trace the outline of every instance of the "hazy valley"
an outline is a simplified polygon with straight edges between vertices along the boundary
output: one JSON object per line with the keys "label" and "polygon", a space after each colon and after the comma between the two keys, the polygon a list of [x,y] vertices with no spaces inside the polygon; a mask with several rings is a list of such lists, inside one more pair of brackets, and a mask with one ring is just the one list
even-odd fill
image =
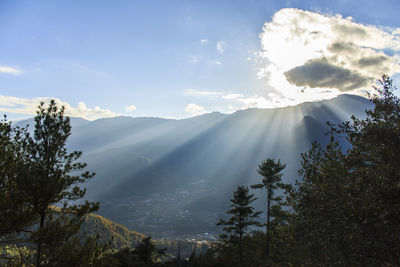
{"label": "hazy valley", "polygon": [[[324,134],[327,130],[326,121],[337,123],[348,120],[352,114],[363,118],[365,109],[372,108],[371,102],[359,96],[343,95],[335,99],[318,102],[304,103],[296,106],[276,109],[248,109],[229,114],[212,113],[184,120],[171,120],[155,118],[136,118],[122,117],[92,121],[72,118],[72,133],[67,146],[72,150],[83,150],[84,154],[83,161],[87,162],[90,170],[96,172],[95,178],[87,184],[87,199],[101,202],[99,214],[138,232],[157,238],[211,240],[217,238],[218,229],[215,224],[219,218],[224,217],[233,189],[238,185],[248,185],[256,183],[260,178],[256,171],[258,164],[267,157],[279,158],[288,164],[283,177],[284,182],[294,182],[299,168],[300,153],[305,152],[314,140],[324,143],[328,140]],[[259,198],[255,205],[259,211],[265,203],[265,197],[257,193]]]}

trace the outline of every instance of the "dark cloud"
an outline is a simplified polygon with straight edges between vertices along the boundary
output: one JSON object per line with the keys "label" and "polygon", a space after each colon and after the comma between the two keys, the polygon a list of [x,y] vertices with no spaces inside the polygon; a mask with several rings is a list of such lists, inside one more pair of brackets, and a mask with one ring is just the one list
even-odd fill
{"label": "dark cloud", "polygon": [[296,67],[284,73],[289,82],[297,86],[307,86],[311,88],[335,88],[343,91],[347,91],[360,88],[366,86],[368,82],[373,80],[369,77],[364,76],[358,72],[347,69],[330,63],[327,58],[320,58],[307,61],[304,65]]}
{"label": "dark cloud", "polygon": [[373,56],[362,58],[359,61],[358,59],[357,65],[360,67],[364,67],[381,65],[391,60],[386,56],[382,55],[378,55],[380,56]]}
{"label": "dark cloud", "polygon": [[365,39],[370,36],[369,35],[365,29],[365,28],[360,25],[356,24],[335,24],[337,25],[333,25],[333,30],[340,36],[352,36],[352,38],[357,39]]}
{"label": "dark cloud", "polygon": [[357,51],[357,47],[352,43],[344,42],[335,42],[328,47],[328,51],[329,51],[336,54],[345,53],[353,53]]}

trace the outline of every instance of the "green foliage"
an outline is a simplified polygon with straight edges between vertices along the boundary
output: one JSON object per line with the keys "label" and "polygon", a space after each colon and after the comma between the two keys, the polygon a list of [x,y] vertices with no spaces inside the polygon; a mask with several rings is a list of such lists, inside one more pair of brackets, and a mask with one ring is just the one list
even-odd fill
{"label": "green foliage", "polygon": [[[86,164],[77,161],[83,154],[77,150],[69,154],[65,146],[71,130],[69,117],[64,117],[64,108],[56,105],[55,101],[51,100],[47,108],[41,102],[35,117],[35,127],[33,136],[29,134],[27,130],[14,127],[5,121],[0,122],[0,188],[0,214],[1,218],[0,225],[1,242],[5,244],[2,248],[11,246],[16,251],[32,251],[26,258],[26,264],[61,266],[67,263],[71,266],[76,259],[76,264],[84,266],[80,262],[84,260],[85,266],[92,265],[105,248],[95,244],[95,239],[88,238],[82,243],[82,238],[77,235],[85,215],[98,209],[99,203],[69,204],[82,198],[86,191],[79,186],[92,178],[94,174],[84,170]],[[5,256],[9,263],[22,262],[21,257],[5,252]],[[89,254],[86,246],[91,247]]]}
{"label": "green foliage", "polygon": [[[282,164],[279,159],[278,161],[268,158],[260,163],[258,167],[258,173],[263,177],[261,183],[259,184],[252,185],[252,188],[257,189],[265,189],[266,191],[267,206],[266,208],[267,220],[265,226],[266,226],[265,247],[265,260],[269,262],[270,249],[271,237],[273,237],[277,226],[280,222],[282,225],[283,216],[281,216],[285,213],[281,210],[283,205],[281,196],[274,196],[275,190],[279,189],[282,190],[289,190],[289,185],[282,183],[281,181],[282,173],[281,175],[282,170],[286,167],[286,164]],[[271,223],[271,218],[275,218],[276,220],[272,225]]]}
{"label": "green foliage", "polygon": [[[309,152],[302,154],[302,166],[300,173],[304,180],[299,183],[296,189],[292,191],[290,200],[294,211],[294,234],[299,244],[304,247],[304,263],[308,265],[329,265],[396,266],[400,264],[400,247],[399,243],[400,229],[400,178],[398,158],[400,151],[400,101],[393,93],[394,88],[392,82],[388,76],[383,76],[377,91],[377,95],[370,97],[374,105],[374,109],[366,111],[366,118],[362,120],[352,117],[352,121],[336,125],[331,124],[331,142],[324,148],[315,142]],[[351,147],[343,154],[337,139],[345,137]]]}
{"label": "green foliage", "polygon": [[[346,175],[343,162],[344,157],[337,142],[333,141],[323,150],[319,144],[313,143],[310,151],[302,155],[301,170],[298,172],[303,176],[303,180],[291,194],[290,198],[290,202],[294,211],[294,226],[295,236],[301,246],[307,248],[303,257],[307,260],[307,264],[314,265],[323,262],[329,262],[337,264],[344,264],[347,255],[340,254],[338,250],[348,251],[349,244],[345,240],[347,236],[351,235],[352,230],[348,220],[350,215],[346,206],[348,203],[348,196],[344,190],[348,186],[350,181]],[[336,251],[334,259],[328,255],[330,251]]]}
{"label": "green foliage", "polygon": [[[87,165],[76,161],[81,157],[82,153],[78,151],[68,153],[65,146],[71,130],[69,117],[64,117],[64,107],[58,108],[53,99],[46,109],[43,102],[39,105],[35,121],[35,128],[33,136],[26,133],[23,142],[24,151],[22,158],[25,168],[22,168],[23,174],[17,177],[16,182],[22,196],[28,200],[31,208],[39,218],[38,227],[31,236],[29,241],[36,246],[36,266],[52,264],[57,264],[64,246],[78,230],[83,220],[83,215],[98,210],[99,203],[87,203],[71,206],[70,201],[80,200],[84,195],[86,190],[78,185],[92,178],[94,174],[83,170]],[[54,205],[61,206],[55,210]]]}
{"label": "green foliage", "polygon": [[259,184],[252,185],[252,188],[264,188],[272,191],[279,188],[283,186],[282,184],[281,186],[281,179],[282,175],[281,172],[286,166],[286,164],[282,164],[279,159],[277,161],[273,159],[269,158],[261,162],[262,163],[258,165],[258,172],[263,178],[262,177],[262,182]]}
{"label": "green foliage", "polygon": [[58,256],[56,263],[50,263],[51,266],[67,267],[72,266],[100,266],[117,266],[118,261],[109,256],[113,251],[109,244],[104,244],[98,241],[99,236],[82,236],[78,235],[73,237],[70,239],[60,247],[57,254]]}
{"label": "green foliage", "polygon": [[110,243],[110,246],[114,249],[119,249],[127,247],[133,247],[137,245],[145,236],[144,235],[134,231],[132,231],[121,225],[107,219],[99,215],[93,214],[87,214],[80,228],[81,233],[86,235],[93,236],[100,235],[98,241],[103,244],[107,244]]}
{"label": "green foliage", "polygon": [[254,208],[249,205],[255,201],[254,194],[249,194],[249,188],[242,186],[238,186],[231,201],[232,203],[231,205],[232,209],[228,210],[227,213],[232,215],[230,219],[226,221],[221,219],[216,225],[225,225],[223,231],[230,235],[222,235],[221,238],[223,241],[224,245],[229,247],[233,245],[233,248],[237,248],[239,259],[239,264],[242,265],[243,259],[243,243],[242,245],[243,238],[247,231],[250,226],[260,226],[259,222],[255,220],[261,212],[254,212]]}
{"label": "green foliage", "polygon": [[36,218],[35,214],[30,208],[29,204],[26,199],[22,196],[17,183],[16,180],[20,178],[21,170],[25,167],[21,158],[23,142],[23,138],[26,133],[26,129],[21,129],[13,126],[5,119],[0,121],[0,237],[1,235],[0,242],[13,243],[19,240],[16,235],[21,232],[25,232]]}
{"label": "green foliage", "polygon": [[[314,141],[310,150],[302,154],[300,174],[302,180],[293,187],[281,183],[279,173],[285,166],[268,158],[259,167],[259,172],[263,177],[263,181],[252,188],[265,188],[267,192],[267,232],[255,232],[241,240],[246,251],[242,262],[250,266],[400,266],[400,247],[399,243],[400,229],[400,176],[398,158],[400,151],[400,100],[393,94],[394,86],[388,76],[383,76],[377,89],[377,95],[370,97],[375,108],[366,111],[366,118],[362,120],[352,116],[351,121],[336,125],[330,124],[330,142],[324,147]],[[207,266],[232,266],[233,251],[235,239],[225,234],[225,239],[221,240],[214,249],[209,251]],[[263,241],[267,241],[268,261],[263,261]],[[285,195],[276,197],[273,192],[278,188]],[[340,144],[345,144],[349,148],[343,152]],[[289,209],[284,207],[289,204]]]}
{"label": "green foliage", "polygon": [[144,263],[146,265],[151,265],[158,261],[159,261],[160,256],[164,255],[166,249],[157,249],[154,243],[151,239],[151,237],[145,237],[134,249],[133,254],[135,258],[138,262]]}
{"label": "green foliage", "polygon": [[255,201],[254,194],[249,194],[249,188],[242,186],[238,186],[237,190],[235,191],[232,199],[230,200],[232,203],[231,205],[232,209],[228,210],[226,214],[231,214],[232,216],[228,221],[224,220],[220,220],[216,225],[227,225],[222,229],[227,233],[232,234],[235,236],[243,236],[246,232],[247,228],[254,225],[258,226],[259,222],[253,220],[259,216],[260,212],[254,212],[254,208],[249,205]]}
{"label": "green foliage", "polygon": [[133,266],[155,266],[162,265],[161,260],[165,253],[166,249],[158,249],[152,240],[150,236],[142,239],[140,243],[136,245],[134,249],[126,248],[121,249],[115,253],[111,256],[115,262],[117,266],[124,266],[128,267]]}
{"label": "green foliage", "polygon": [[31,261],[31,260],[34,255],[34,251],[24,246],[20,246],[16,245],[12,244],[14,245],[9,245],[1,246],[0,249],[0,253],[1,257],[0,264],[8,267],[15,266],[15,267],[20,266],[34,266]]}

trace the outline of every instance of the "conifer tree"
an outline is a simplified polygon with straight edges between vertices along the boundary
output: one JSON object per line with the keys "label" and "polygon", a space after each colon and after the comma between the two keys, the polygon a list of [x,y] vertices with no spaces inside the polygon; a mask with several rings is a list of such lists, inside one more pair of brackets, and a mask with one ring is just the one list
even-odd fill
{"label": "conifer tree", "polygon": [[357,218],[353,224],[356,228],[358,242],[351,244],[357,249],[354,253],[358,258],[361,265],[374,264],[399,265],[400,253],[399,237],[400,233],[400,174],[399,170],[400,138],[400,100],[394,93],[395,87],[389,76],[383,75],[375,88],[376,94],[370,97],[375,108],[366,111],[366,119],[358,119],[353,117],[351,123],[344,123],[337,128],[339,134],[345,134],[351,146],[345,161],[351,183],[348,193],[351,197],[351,209],[353,216]]}
{"label": "conifer tree", "polygon": [[94,173],[84,170],[87,164],[76,161],[81,157],[82,152],[76,150],[69,154],[66,148],[66,142],[71,133],[70,119],[64,116],[64,107],[59,108],[53,99],[46,108],[43,102],[39,105],[35,121],[35,127],[33,136],[26,132],[22,142],[23,152],[20,156],[24,166],[19,169],[15,181],[21,197],[27,201],[32,211],[38,218],[37,228],[31,236],[29,242],[34,245],[36,266],[49,265],[57,265],[57,260],[61,254],[67,253],[66,248],[71,246],[70,242],[80,242],[73,238],[78,231],[83,220],[83,215],[98,210],[99,204],[86,202],[81,204],[71,204],[71,202],[80,200],[84,195],[87,189],[83,189],[79,186],[93,177]]}
{"label": "conifer tree", "polygon": [[157,248],[151,238],[152,237],[146,237],[137,245],[135,247],[133,251],[133,255],[136,263],[140,266],[152,266],[161,256],[165,254],[166,249],[161,249]]}
{"label": "conifer tree", "polygon": [[[302,155],[302,159],[300,173],[303,179],[291,193],[290,201],[294,214],[294,230],[296,238],[304,249],[303,262],[307,265],[317,266],[324,265],[347,266],[399,266],[400,248],[399,242],[400,230],[400,177],[398,156],[400,152],[400,99],[393,94],[394,87],[390,78],[384,75],[376,88],[377,95],[370,96],[374,107],[366,112],[366,117],[362,119],[353,116],[351,120],[338,125],[330,124],[332,137],[326,148],[322,148],[319,144],[313,143],[311,150]],[[342,154],[338,139],[343,137],[349,143],[349,149]]]}
{"label": "conifer tree", "polygon": [[238,186],[231,201],[232,203],[231,205],[232,209],[228,210],[227,213],[233,215],[230,219],[226,221],[221,219],[216,225],[224,225],[223,231],[230,235],[230,239],[233,240],[237,239],[238,248],[239,256],[239,265],[242,266],[243,260],[243,249],[242,245],[243,238],[247,231],[250,226],[260,226],[259,222],[255,220],[261,212],[254,212],[254,208],[249,205],[256,200],[253,194],[249,194],[249,189],[244,186]]}
{"label": "conifer tree", "polygon": [[36,217],[25,199],[21,195],[16,183],[16,179],[20,172],[20,168],[23,168],[23,164],[20,156],[21,150],[22,139],[27,130],[16,127],[13,127],[13,125],[5,119],[0,121],[0,229],[1,243],[5,243],[9,245],[18,242],[19,238],[16,237],[17,233],[26,232],[28,227],[32,225]]}
{"label": "conifer tree", "polygon": [[312,148],[307,152],[302,154],[301,167],[299,173],[304,179],[298,184],[296,190],[292,191],[289,198],[289,202],[294,210],[294,224],[295,234],[299,243],[299,247],[308,248],[303,251],[304,263],[307,265],[331,264],[336,265],[346,265],[346,257],[347,259],[347,265],[353,258],[345,254],[351,251],[350,244],[346,238],[353,235],[351,227],[351,223],[349,211],[349,206],[350,200],[345,189],[350,186],[350,182],[344,162],[345,156],[341,151],[341,148],[336,141],[332,138],[330,143],[324,148],[316,142],[312,142]]}
{"label": "conifer tree", "polygon": [[266,194],[267,204],[266,213],[267,217],[265,226],[266,226],[265,256],[268,260],[270,248],[271,230],[270,224],[271,218],[271,206],[273,201],[277,202],[282,199],[280,196],[274,197],[275,190],[280,189],[286,189],[288,186],[282,183],[281,180],[282,175],[281,172],[286,166],[286,164],[281,164],[280,160],[277,161],[271,158],[267,158],[258,165],[258,173],[263,177],[261,183],[250,186],[254,189],[266,189]]}

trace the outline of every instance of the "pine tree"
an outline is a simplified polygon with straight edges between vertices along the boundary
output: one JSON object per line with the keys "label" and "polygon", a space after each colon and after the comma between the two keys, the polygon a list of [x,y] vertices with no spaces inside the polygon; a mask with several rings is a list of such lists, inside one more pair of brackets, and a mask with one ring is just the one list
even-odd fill
{"label": "pine tree", "polygon": [[[242,266],[243,260],[243,249],[242,245],[243,238],[247,231],[250,226],[260,226],[259,222],[255,220],[261,212],[254,212],[254,208],[249,205],[256,200],[253,194],[249,194],[249,188],[242,186],[238,186],[231,201],[232,203],[231,205],[232,209],[228,210],[227,213],[233,216],[227,221],[221,219],[216,225],[225,225],[223,231],[230,235],[231,240],[238,239],[239,265]],[[222,236],[223,238],[226,236]]]}
{"label": "pine tree", "polygon": [[[387,76],[383,76],[377,88],[377,95],[371,96],[371,100],[374,105],[373,109],[366,111],[366,116],[363,120],[353,117],[350,121],[337,125],[329,124],[331,128],[331,142],[324,148],[314,142],[310,151],[302,155],[301,169],[300,173],[303,179],[291,194],[290,201],[294,214],[294,230],[296,238],[304,250],[303,256],[305,265],[370,266],[399,266],[400,248],[399,242],[400,230],[400,179],[398,154],[400,154],[400,101],[393,93],[394,87],[391,79]],[[338,139],[343,137],[348,142],[349,148],[345,153],[341,152]]]}
{"label": "pine tree", "polygon": [[344,162],[345,156],[341,151],[341,148],[336,141],[332,138],[330,143],[324,148],[316,142],[312,142],[312,148],[306,153],[302,154],[301,168],[298,173],[304,178],[291,193],[289,200],[294,212],[294,227],[296,238],[299,242],[299,247],[308,248],[303,252],[304,262],[308,265],[318,265],[322,264],[345,265],[346,259],[348,264],[352,258],[346,253],[352,250],[346,238],[353,235],[351,227],[351,216],[349,213],[349,205],[350,201],[346,192],[346,188],[350,186],[350,182]]}
{"label": "pine tree", "polygon": [[166,249],[158,249],[155,245],[151,238],[152,237],[146,237],[137,245],[135,247],[133,251],[133,255],[135,260],[139,267],[140,266],[152,266],[161,256],[165,255],[165,253]]}
{"label": "pine tree", "polygon": [[351,183],[348,192],[351,197],[351,209],[355,219],[353,224],[356,228],[358,242],[354,242],[353,247],[361,265],[386,263],[386,265],[399,265],[400,253],[399,237],[400,233],[400,174],[399,170],[400,138],[400,99],[394,95],[395,86],[389,76],[383,75],[376,88],[376,95],[370,97],[374,105],[373,109],[366,111],[366,118],[361,120],[353,117],[351,123],[344,123],[337,128],[339,134],[345,134],[351,146],[345,162],[348,167],[349,177]]}
{"label": "pine tree", "polygon": [[250,186],[254,189],[266,189],[266,194],[267,204],[266,213],[267,217],[265,226],[266,226],[265,254],[265,258],[268,259],[270,251],[271,227],[270,223],[271,221],[271,213],[272,209],[271,206],[273,201],[278,202],[282,199],[280,196],[274,197],[275,190],[280,189],[287,189],[288,185],[282,184],[281,179],[282,175],[281,172],[286,166],[286,164],[281,164],[280,160],[277,161],[273,159],[268,158],[260,163],[258,167],[258,173],[263,177],[261,184],[257,184]]}
{"label": "pine tree", "polygon": [[27,243],[25,238],[31,231],[31,227],[37,220],[37,215],[33,212],[29,203],[22,195],[17,185],[16,180],[21,173],[20,169],[24,167],[21,155],[24,134],[26,133],[26,129],[13,126],[9,121],[8,123],[4,115],[4,119],[0,121],[0,263],[6,262],[12,266],[20,266],[30,263],[30,252],[28,248],[22,247]]}
{"label": "pine tree", "polygon": [[80,200],[84,195],[87,189],[82,189],[79,185],[92,178],[95,174],[84,170],[87,164],[76,161],[81,157],[82,152],[76,151],[69,153],[66,148],[66,142],[71,133],[70,119],[64,116],[64,107],[59,108],[53,99],[46,109],[43,102],[39,105],[35,121],[35,128],[33,136],[27,133],[24,137],[21,158],[23,166],[19,168],[15,181],[20,194],[28,203],[32,211],[38,218],[37,228],[31,236],[29,242],[34,245],[36,262],[36,266],[49,265],[57,265],[57,260],[61,254],[67,253],[66,248],[70,247],[72,242],[77,242],[74,236],[78,231],[83,220],[83,215],[98,210],[99,204],[86,202],[82,204],[71,204],[71,202]]}
{"label": "pine tree", "polygon": [[0,234],[1,238],[0,242],[8,244],[18,243],[19,238],[16,237],[17,233],[26,232],[28,227],[32,225],[35,219],[35,214],[31,211],[29,206],[25,199],[21,195],[16,183],[16,179],[20,172],[20,168],[23,168],[23,164],[20,158],[22,139],[27,130],[15,127],[4,118],[4,120],[0,121]]}

